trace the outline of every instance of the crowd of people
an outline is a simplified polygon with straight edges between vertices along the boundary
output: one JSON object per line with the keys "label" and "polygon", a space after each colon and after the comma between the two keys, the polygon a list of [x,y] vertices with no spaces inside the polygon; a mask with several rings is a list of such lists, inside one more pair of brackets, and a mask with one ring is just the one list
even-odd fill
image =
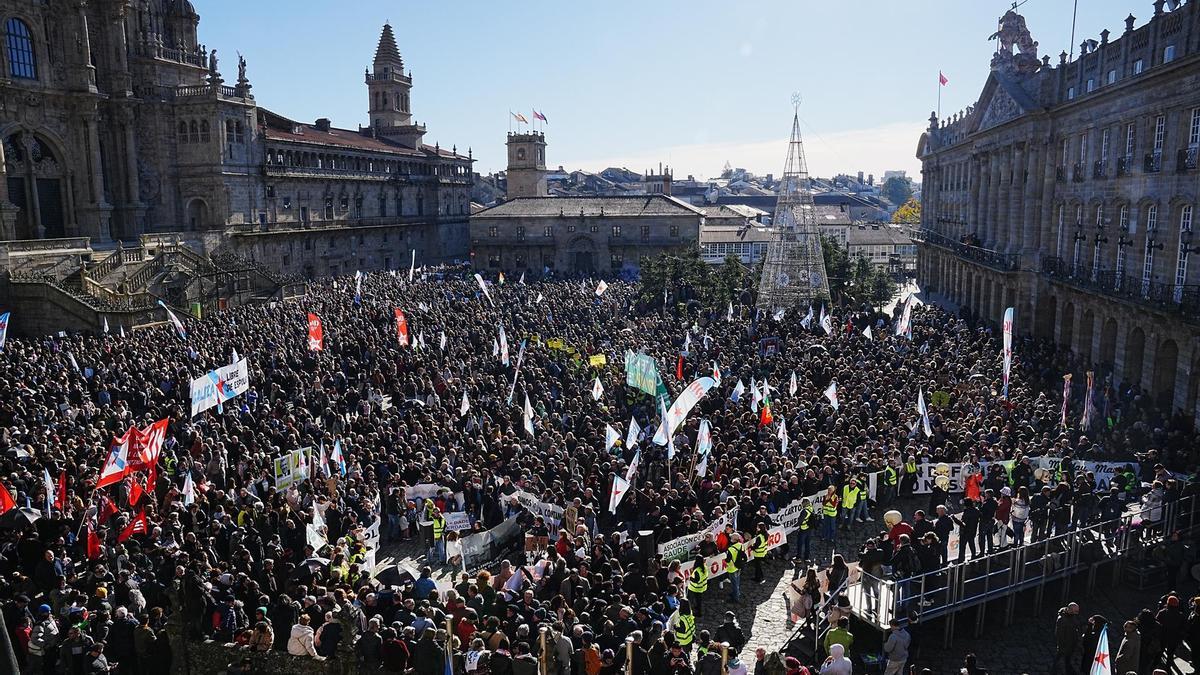
{"label": "crowd of people", "polygon": [[[907,462],[982,462],[1032,454],[1127,460],[1143,475],[1161,465],[1182,471],[1196,464],[1197,443],[1182,415],[1162,415],[1136,387],[1096,389],[1103,422],[1082,434],[1077,401],[1066,431],[1061,424],[1061,374],[1071,358],[1032,340],[1019,340],[1008,395],[1003,397],[997,332],[922,304],[913,311],[911,337],[894,335],[891,318],[869,309],[835,311],[828,332],[795,309],[780,318],[744,305],[698,312],[684,305],[643,307],[633,283],[572,280],[488,283],[486,296],[469,272],[446,268],[416,275],[379,273],[310,283],[303,299],[240,307],[186,323],[186,336],[167,324],[126,334],[9,339],[0,356],[0,480],[17,507],[0,517],[0,597],[9,638],[25,673],[167,673],[190,641],[212,640],[240,645],[229,672],[254,672],[256,660],[277,653],[356,664],[360,671],[435,673],[530,674],[613,675],[632,659],[634,673],[851,673],[850,646],[830,642],[827,660],[803,665],[794,657],[746,649],[747,637],[704,570],[704,558],[722,552],[735,604],[745,570],[761,581],[766,555],[816,560],[816,551],[842,554],[835,521],[870,520],[865,475],[882,471],[880,507],[907,492]],[[681,424],[668,449],[650,441],[662,413],[658,399],[626,384],[625,351],[654,356],[671,395],[699,376],[721,379]],[[494,528],[516,513],[530,538],[549,540],[547,547],[441,582],[434,572],[462,555],[459,536]],[[164,419],[168,426],[155,473],[140,470],[114,485],[94,488],[114,438]],[[384,545],[415,538],[428,544],[427,567],[402,584],[373,581],[367,553],[376,522]],[[189,382],[230,362],[235,353],[249,360],[250,390],[192,418]],[[768,554],[765,533],[784,504],[823,491],[837,496],[814,507],[786,547]],[[727,529],[700,541],[693,570],[657,555],[657,544],[700,530],[729,513]],[[303,447],[328,460],[286,488],[275,486],[275,460]],[[519,490],[576,512],[573,531],[529,514],[511,497]],[[1033,535],[1040,535],[1029,485],[988,487],[991,500],[1029,500]],[[915,407],[919,390],[948,394],[931,406],[928,438]],[[631,417],[642,430],[634,443],[606,443],[606,425],[625,431]],[[695,456],[699,420],[711,424],[712,450],[702,462]],[[632,485],[615,510],[609,509],[614,477],[629,475]],[[308,340],[306,313],[320,316],[324,336],[317,351]],[[915,564],[895,540],[883,565]],[[466,511],[471,530],[451,533],[445,516]],[[449,488],[435,496],[412,497],[406,490],[427,483]],[[399,341],[394,309],[407,315],[408,345]],[[316,543],[309,534],[315,510],[323,527]],[[823,394],[835,381],[839,406]],[[958,528],[971,520],[952,505]]]}

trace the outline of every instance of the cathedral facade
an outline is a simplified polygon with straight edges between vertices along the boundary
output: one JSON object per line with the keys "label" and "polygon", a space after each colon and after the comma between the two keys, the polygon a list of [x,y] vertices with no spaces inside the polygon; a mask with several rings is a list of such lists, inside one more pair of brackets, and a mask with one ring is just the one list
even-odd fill
{"label": "cathedral facade", "polygon": [[127,245],[161,233],[176,233],[211,253],[218,248],[270,264],[280,271],[315,275],[389,267],[416,249],[419,261],[432,262],[466,256],[472,159],[468,153],[423,143],[426,127],[412,119],[412,72],[406,71],[391,26],[384,25],[371,68],[364,75],[369,123],[356,129],[336,129],[326,118],[304,123],[258,106],[244,60],[208,48],[199,41],[199,15],[189,0],[0,0],[0,241],[87,238],[93,246],[120,240]]}

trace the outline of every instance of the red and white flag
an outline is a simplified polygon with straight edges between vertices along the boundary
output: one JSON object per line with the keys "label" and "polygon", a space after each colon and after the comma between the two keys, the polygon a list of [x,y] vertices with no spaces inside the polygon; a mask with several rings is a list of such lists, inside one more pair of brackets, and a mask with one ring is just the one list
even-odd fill
{"label": "red and white flag", "polygon": [[101,473],[96,485],[96,489],[121,482],[130,471],[129,460],[129,453],[133,435],[137,433],[136,429],[131,428],[120,439],[114,439],[108,455],[102,468]]}
{"label": "red and white flag", "polygon": [[16,507],[16,502],[12,495],[4,484],[0,482],[0,515],[11,509]]}
{"label": "red and white flag", "polygon": [[1098,642],[1096,651],[1089,671],[1089,675],[1112,675],[1112,668],[1109,644],[1107,637],[1107,627],[1103,627]]}
{"label": "red and white flag", "polygon": [[148,525],[144,510],[139,512],[137,516],[123,529],[118,538],[118,542],[124,542],[135,534],[148,534]]}
{"label": "red and white flag", "polygon": [[394,311],[397,335],[400,346],[410,346],[410,340],[409,329],[407,319],[403,311],[399,308],[395,308]]}
{"label": "red and white flag", "polygon": [[609,511],[615,514],[617,508],[625,495],[628,491],[630,485],[628,481],[619,475],[614,475],[610,498]]}
{"label": "red and white flag", "polygon": [[939,70],[939,82],[942,87],[948,84],[948,78]]}
{"label": "red and white flag", "polygon": [[65,508],[67,503],[67,490],[66,471],[63,470],[60,475],[58,482],[54,504],[54,508],[55,508],[62,512]]}
{"label": "red and white flag", "polygon": [[323,327],[321,319],[314,313],[309,312],[308,315],[308,349],[311,351],[323,351]]}

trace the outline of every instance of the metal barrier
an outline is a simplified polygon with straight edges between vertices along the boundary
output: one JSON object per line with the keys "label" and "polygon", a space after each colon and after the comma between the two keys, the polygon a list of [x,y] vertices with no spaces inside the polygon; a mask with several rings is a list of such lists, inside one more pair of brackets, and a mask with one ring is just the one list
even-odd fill
{"label": "metal barrier", "polygon": [[[850,583],[849,577],[828,595],[827,599],[819,605],[811,608],[808,620],[798,622],[793,632],[784,644],[788,645],[798,643],[804,630],[811,625],[813,629],[813,655],[815,656],[821,653],[821,642],[831,627],[828,621],[829,610],[836,602],[838,596],[848,592]],[[785,613],[790,611],[785,602]]]}
{"label": "metal barrier", "polygon": [[[881,578],[864,572],[848,591],[854,613],[861,619],[884,630],[894,618],[905,624],[911,616],[919,616],[922,621],[943,616],[949,617],[947,633],[951,632],[953,615],[959,610],[1007,597],[1007,612],[1011,619],[1017,591],[1037,589],[1037,604],[1041,602],[1044,585],[1050,581],[1066,578],[1085,570],[1090,570],[1089,586],[1094,583],[1095,568],[1104,562],[1115,562],[1114,578],[1118,578],[1123,562],[1165,541],[1175,530],[1187,535],[1196,530],[1200,494],[1159,505],[1142,505],[1128,509],[1121,517],[1087,526],[978,558],[969,562],[957,562],[943,568],[904,579]],[[977,622],[982,625],[981,611]]]}

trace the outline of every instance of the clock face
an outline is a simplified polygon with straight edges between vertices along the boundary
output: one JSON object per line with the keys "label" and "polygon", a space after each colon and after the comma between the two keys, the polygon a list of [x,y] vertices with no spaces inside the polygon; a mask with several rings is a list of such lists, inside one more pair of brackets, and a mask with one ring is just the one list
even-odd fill
{"label": "clock face", "polygon": [[790,278],[788,274],[784,272],[779,272],[777,276],[777,284],[782,287],[787,287],[790,283]]}
{"label": "clock face", "polygon": [[820,287],[822,284],[822,279],[821,275],[815,273],[811,275],[810,281],[812,287]]}
{"label": "clock face", "polygon": [[807,270],[801,270],[799,273],[799,281],[803,284],[808,282],[810,274]]}

